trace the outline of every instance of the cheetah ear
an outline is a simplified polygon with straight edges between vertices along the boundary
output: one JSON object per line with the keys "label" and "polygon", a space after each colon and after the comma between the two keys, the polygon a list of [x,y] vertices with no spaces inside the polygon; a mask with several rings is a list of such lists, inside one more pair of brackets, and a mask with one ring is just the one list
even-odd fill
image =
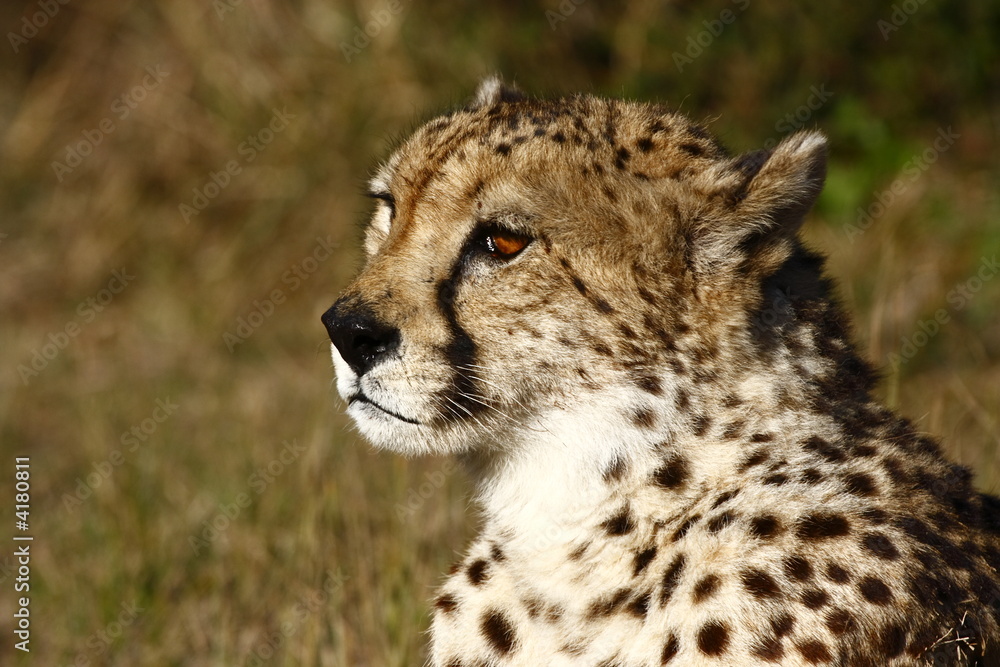
{"label": "cheetah ear", "polygon": [[471,110],[488,107],[500,102],[516,102],[525,99],[524,94],[515,86],[506,84],[499,75],[493,75],[482,80],[472,101],[466,109]]}
{"label": "cheetah ear", "polygon": [[711,229],[702,230],[709,243],[712,264],[736,262],[763,275],[778,269],[791,253],[797,231],[818,197],[824,182],[826,170],[827,144],[825,137],[817,132],[800,132],[782,141],[773,151],[761,150],[738,156],[721,164],[715,172],[714,195],[723,205],[722,222],[715,221]]}

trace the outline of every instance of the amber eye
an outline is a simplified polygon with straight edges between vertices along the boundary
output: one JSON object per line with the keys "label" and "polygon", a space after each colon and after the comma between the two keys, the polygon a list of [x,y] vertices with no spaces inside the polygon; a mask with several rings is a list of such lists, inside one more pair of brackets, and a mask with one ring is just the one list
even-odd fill
{"label": "amber eye", "polygon": [[526,236],[510,232],[502,231],[495,231],[485,236],[485,243],[487,251],[494,257],[504,259],[511,259],[519,253],[530,243],[531,239]]}

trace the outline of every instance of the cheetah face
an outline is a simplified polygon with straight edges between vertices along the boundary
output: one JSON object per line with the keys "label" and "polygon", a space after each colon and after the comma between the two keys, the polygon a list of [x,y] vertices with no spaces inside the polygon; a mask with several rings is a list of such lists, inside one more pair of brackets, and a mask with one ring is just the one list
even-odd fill
{"label": "cheetah face", "polygon": [[[366,266],[322,319],[332,340],[337,387],[359,429],[374,445],[406,453],[440,453],[507,448],[552,428],[552,419],[569,419],[581,433],[635,423],[663,437],[682,419],[680,374],[694,372],[680,356],[685,331],[701,326],[700,346],[733,329],[719,309],[755,297],[744,275],[722,278],[726,264],[717,254],[731,251],[740,239],[706,226],[735,216],[733,207],[760,204],[756,175],[774,160],[731,158],[699,127],[663,108],[586,98],[548,102],[531,100],[490,80],[470,107],[428,123],[402,144],[369,184],[376,208],[365,239]],[[781,239],[771,234],[761,268],[782,259]],[[799,150],[822,151],[821,140]],[[758,225],[761,216],[749,210],[749,221]]]}

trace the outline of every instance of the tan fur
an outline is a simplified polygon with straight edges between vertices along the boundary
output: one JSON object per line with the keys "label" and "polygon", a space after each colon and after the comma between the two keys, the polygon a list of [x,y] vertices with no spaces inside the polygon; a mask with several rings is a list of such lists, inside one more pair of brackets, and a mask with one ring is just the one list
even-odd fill
{"label": "tan fur", "polygon": [[[371,183],[380,205],[366,236],[367,266],[323,319],[333,339],[339,389],[362,432],[378,446],[409,454],[458,454],[476,481],[484,529],[436,597],[430,660],[435,667],[497,665],[1000,665],[1000,500],[974,492],[967,471],[944,460],[936,444],[872,399],[873,373],[854,351],[846,318],[830,297],[820,258],[803,247],[796,232],[823,185],[827,142],[817,133],[798,133],[769,151],[731,157],[705,130],[663,107],[585,97],[539,102],[491,79],[469,107],[429,122],[403,143]],[[490,254],[495,234],[523,235],[531,242],[515,257]]]}

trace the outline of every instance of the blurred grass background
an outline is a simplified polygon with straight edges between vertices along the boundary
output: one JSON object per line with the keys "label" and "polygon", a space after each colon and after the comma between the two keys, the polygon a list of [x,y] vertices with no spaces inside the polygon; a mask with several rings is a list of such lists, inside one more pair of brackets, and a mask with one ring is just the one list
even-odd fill
{"label": "blurred grass background", "polygon": [[[370,451],[349,429],[333,390],[328,345],[318,318],[358,268],[360,229],[368,204],[359,194],[368,171],[413,124],[467,97],[481,77],[496,70],[534,94],[558,95],[581,91],[665,102],[710,125],[732,150],[749,150],[776,140],[796,126],[818,127],[831,137],[830,180],[805,233],[828,254],[844,300],[857,317],[859,343],[885,370],[882,394],[927,431],[942,436],[949,454],[975,469],[981,489],[1000,489],[1000,280],[974,280],[982,262],[999,254],[1000,5],[979,2],[870,4],[729,1],[447,3],[235,0],[43,2],[3,3],[0,99],[0,542],[0,663],[56,665],[421,665],[428,600],[441,574],[471,533],[467,482],[442,460],[407,461]],[[13,457],[32,457],[31,655],[14,650]],[[919,337],[940,308],[949,316],[934,335]],[[919,343],[905,363],[887,364],[906,342]],[[933,149],[936,136],[949,128],[957,136],[944,150]],[[859,210],[878,214],[859,232]],[[115,270],[134,277],[119,291]]]}

